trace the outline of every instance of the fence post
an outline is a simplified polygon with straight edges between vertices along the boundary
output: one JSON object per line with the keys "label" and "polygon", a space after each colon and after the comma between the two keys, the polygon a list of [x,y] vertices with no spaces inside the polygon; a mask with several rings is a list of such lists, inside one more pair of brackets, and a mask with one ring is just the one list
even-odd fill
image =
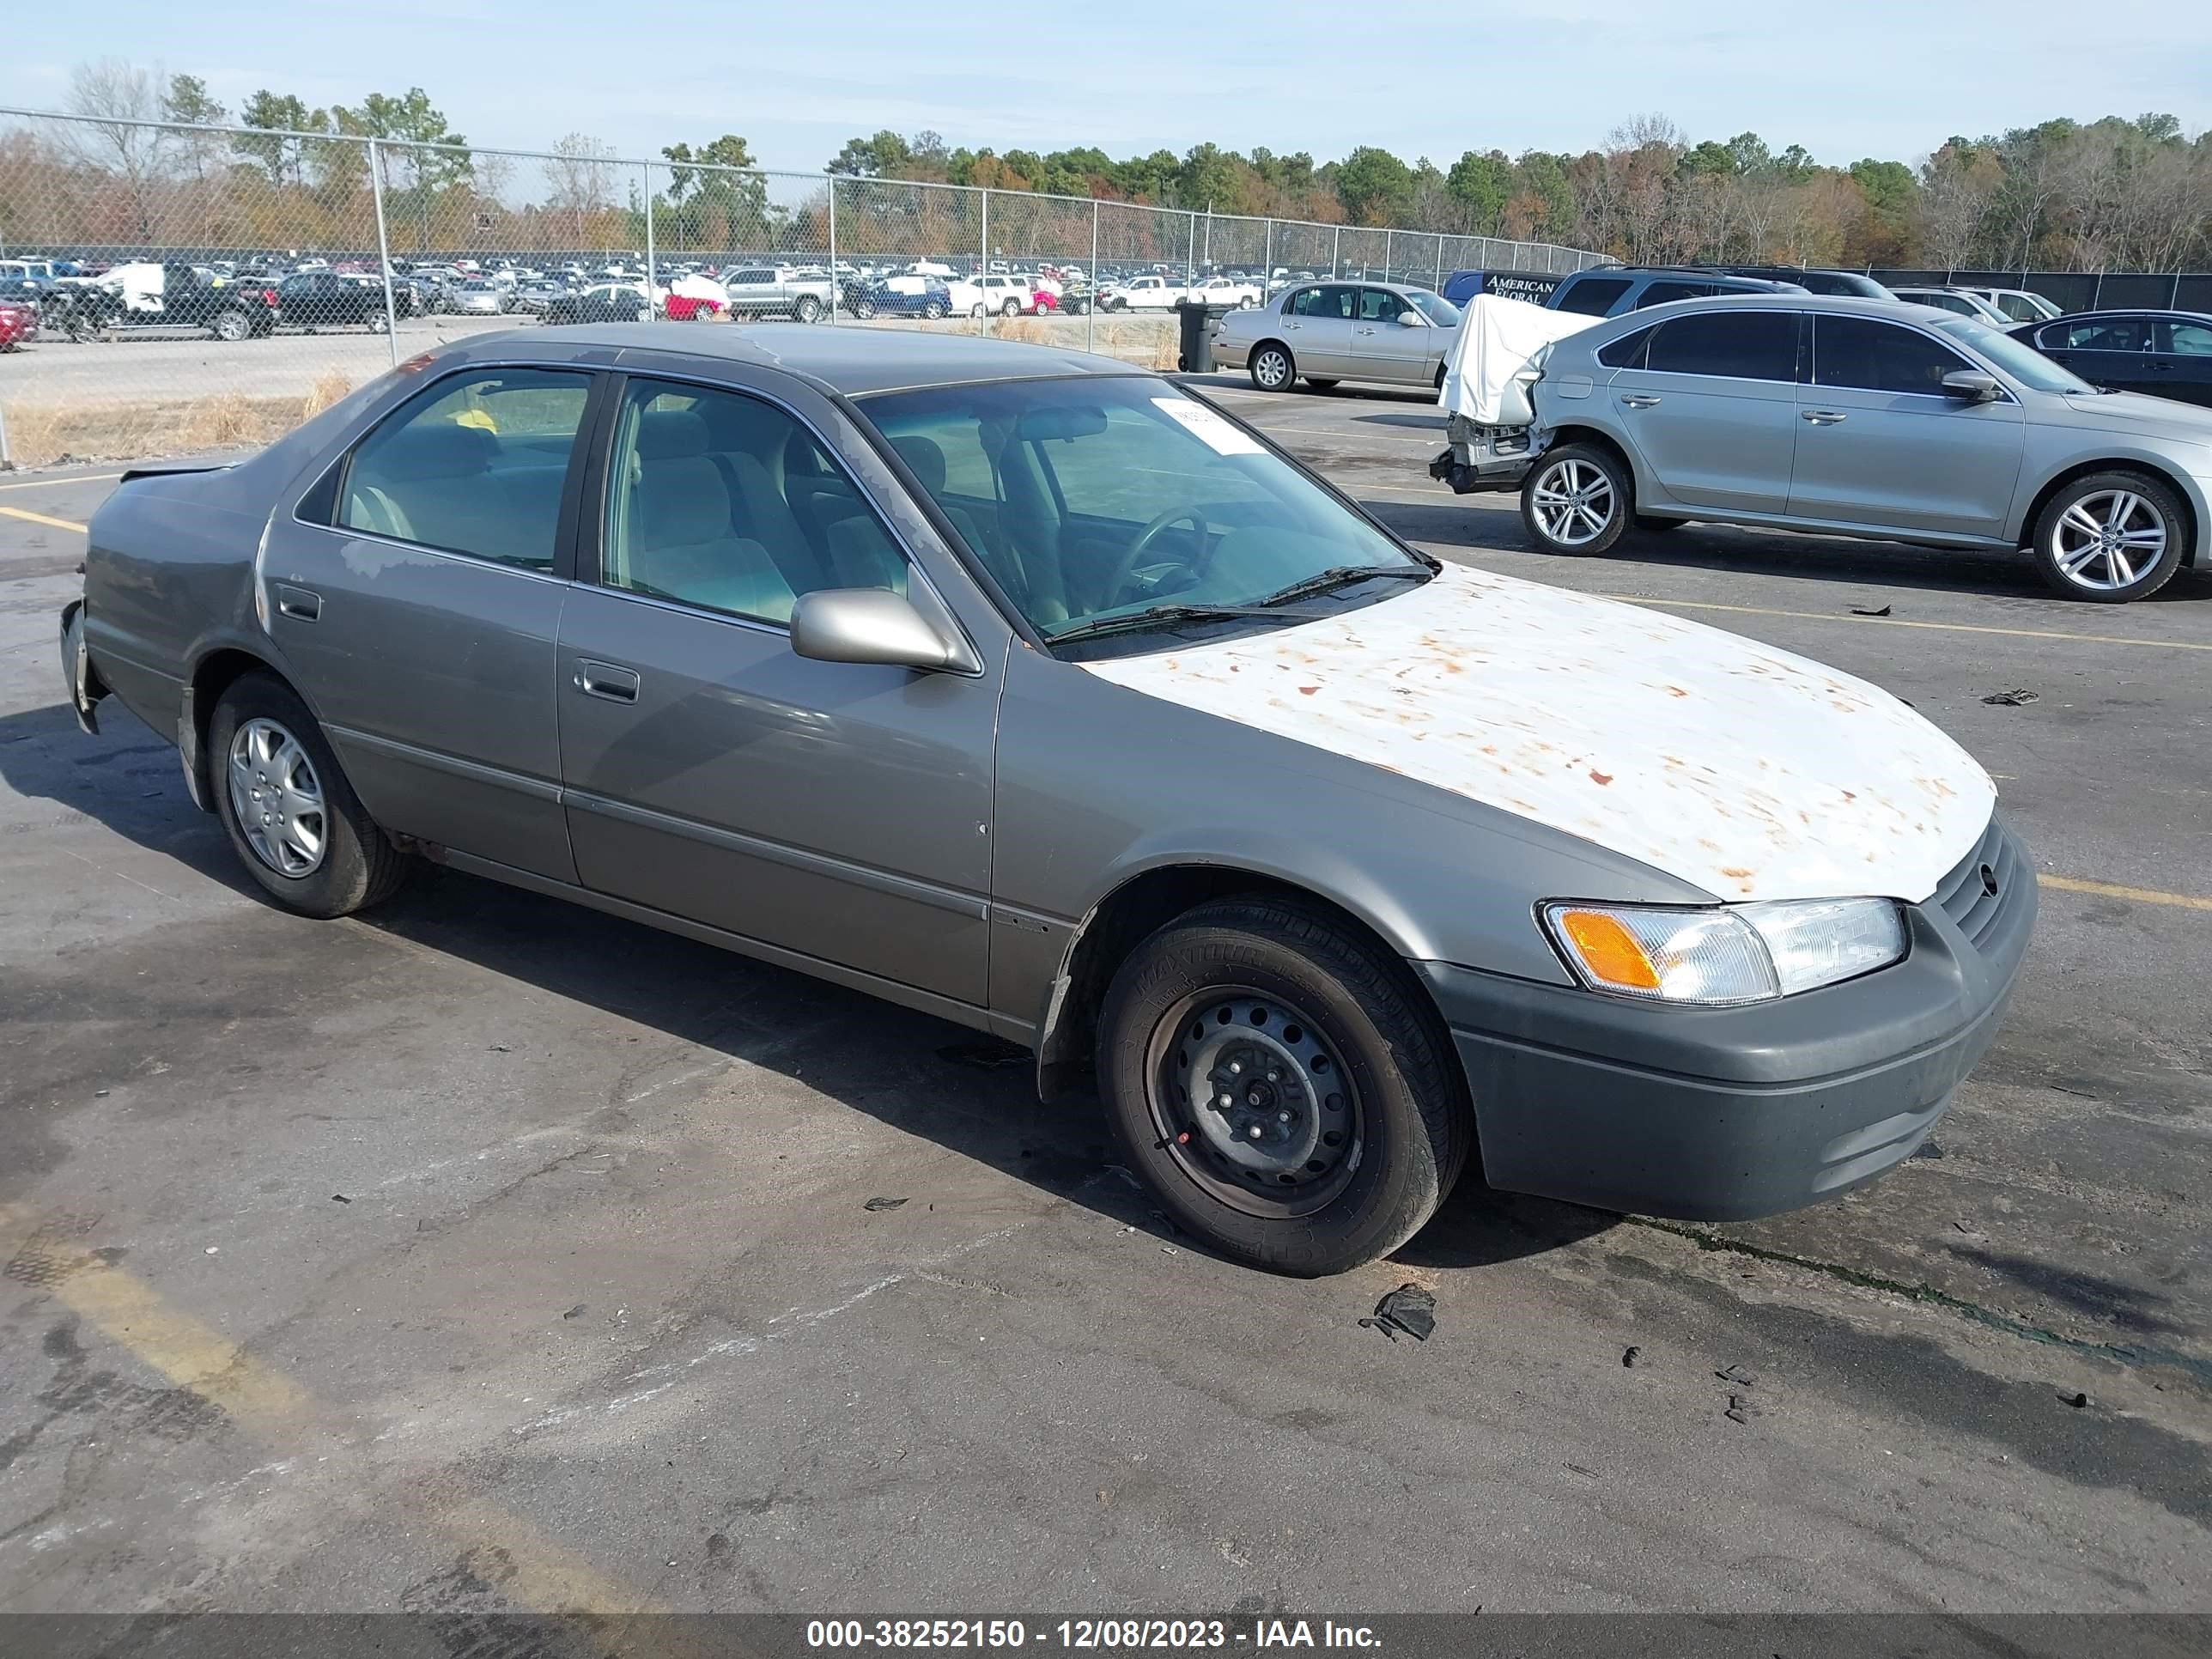
{"label": "fence post", "polygon": [[1341,226],[1334,228],[1333,237],[1331,268],[1331,276],[1333,279],[1340,276]]}
{"label": "fence post", "polygon": [[842,285],[837,268],[836,198],[837,177],[831,173],[827,180],[828,208],[829,273],[830,290],[830,320],[832,326],[837,325]]}
{"label": "fence post", "polygon": [[1273,248],[1274,238],[1274,222],[1270,216],[1266,222],[1265,253],[1263,259],[1261,286],[1263,301],[1273,291]]}
{"label": "fence post", "polygon": [[401,362],[396,327],[396,308],[392,285],[393,280],[382,186],[381,158],[377,141],[367,140],[371,177],[390,358],[394,368]]}
{"label": "fence post", "polygon": [[1095,327],[1101,284],[1099,278],[1100,202],[1094,197],[1090,280],[1090,297],[1085,307],[1086,331],[1086,350],[1095,351]]}
{"label": "fence post", "polygon": [[651,161],[642,163],[644,191],[646,289],[646,321],[651,321],[653,316],[656,259],[653,191]]}
{"label": "fence post", "polygon": [[[973,285],[980,296],[983,292],[983,285],[979,279],[989,271],[988,205],[989,190],[986,188],[981,191],[981,258],[976,275],[979,280]],[[988,336],[989,326],[989,313],[988,304],[983,304],[978,321],[978,335]]]}
{"label": "fence post", "polygon": [[1186,299],[1195,284],[1195,263],[1197,240],[1197,214],[1193,210],[1190,214],[1186,258]]}
{"label": "fence post", "polygon": [[1394,281],[1392,249],[1393,246],[1393,231],[1386,227],[1385,261],[1384,265],[1384,281]]}
{"label": "fence post", "polygon": [[1441,234],[1437,241],[1435,269],[1435,289],[1440,296],[1443,283],[1443,253]]}

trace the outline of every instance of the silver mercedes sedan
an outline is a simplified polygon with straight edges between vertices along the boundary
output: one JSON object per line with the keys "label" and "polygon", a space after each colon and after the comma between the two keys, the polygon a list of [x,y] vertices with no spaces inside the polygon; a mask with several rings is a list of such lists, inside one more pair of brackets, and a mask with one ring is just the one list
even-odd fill
{"label": "silver mercedes sedan", "polygon": [[1443,367],[1461,320],[1459,310],[1429,289],[1375,281],[1332,280],[1293,285],[1258,307],[1231,312],[1214,324],[1213,351],[1225,367],[1247,368],[1255,386],[1266,391],[1288,391],[1301,380],[1324,391],[1346,380],[1433,389],[1442,386]]}
{"label": "silver mercedes sedan", "polygon": [[928,1012],[1031,1048],[1048,1097],[1092,1080],[1127,1163],[1177,1224],[1242,1261],[1299,1274],[1343,1271],[1405,1243],[1467,1170],[1493,1187],[1676,1217],[1744,1218],[1812,1202],[1868,1181],[1918,1147],[1996,1032],[2034,921],[2037,884],[1981,767],[1922,716],[1870,684],[1694,623],[1437,562],[1413,550],[1255,432],[1168,380],[1109,360],[1004,342],[873,331],[642,324],[485,334],[410,362],[246,461],[130,472],[91,523],[84,593],[60,618],[64,672],[88,732],[110,696],[178,745],[188,787],[276,903],[325,919],[376,904],[425,860],[585,904]]}

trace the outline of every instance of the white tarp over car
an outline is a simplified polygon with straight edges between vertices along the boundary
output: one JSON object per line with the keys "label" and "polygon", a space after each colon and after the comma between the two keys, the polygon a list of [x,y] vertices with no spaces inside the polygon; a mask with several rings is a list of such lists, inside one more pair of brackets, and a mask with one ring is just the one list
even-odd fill
{"label": "white tarp over car", "polygon": [[1439,404],[1448,413],[1485,426],[1527,424],[1534,418],[1520,377],[1551,343],[1596,324],[1601,319],[1577,313],[1556,311],[1515,299],[1482,293],[1473,297],[1462,308],[1462,319],[1446,357]]}
{"label": "white tarp over car", "polygon": [[728,290],[720,281],[696,273],[679,277],[668,290],[677,296],[710,302],[726,310],[731,302]]}

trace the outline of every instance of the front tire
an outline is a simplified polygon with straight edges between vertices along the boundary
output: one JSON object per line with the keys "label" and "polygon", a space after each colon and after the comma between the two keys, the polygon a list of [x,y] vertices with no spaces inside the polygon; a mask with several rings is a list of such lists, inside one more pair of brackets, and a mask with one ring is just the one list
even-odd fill
{"label": "front tire", "polygon": [[799,299],[795,308],[796,319],[800,323],[811,325],[816,323],[822,314],[823,308],[819,301],[810,295]]}
{"label": "front tire", "polygon": [[2144,474],[2113,470],[2088,475],[2064,487],[2043,510],[2033,532],[2033,549],[2039,570],[2048,586],[2066,598],[2094,603],[2124,604],[2156,592],[2170,580],[2180,564],[2188,520],[2185,509],[2168,486]]}
{"label": "front tire", "polygon": [[1003,303],[1000,308],[1001,318],[1012,319],[1020,314],[1021,308],[1018,301],[1009,299]]}
{"label": "front tire", "polygon": [[257,672],[241,676],[225,690],[212,712],[206,751],[211,791],[226,831],[246,871],[278,904],[305,915],[328,920],[352,914],[388,897],[404,880],[409,862],[362,808],[309,709],[292,689],[273,675]]}
{"label": "front tire", "polygon": [[243,314],[236,312],[225,312],[216,319],[211,330],[216,337],[227,343],[237,343],[246,340],[252,331],[251,324]]}
{"label": "front tire", "polygon": [[1473,1143],[1473,1117],[1446,1035],[1399,963],[1334,916],[1303,903],[1259,896],[1215,902],[1188,913],[1141,942],[1113,978],[1101,1019],[1098,1066],[1108,1115],[1128,1165],[1144,1178],[1175,1224],[1249,1266],[1307,1277],[1345,1272],[1396,1249],[1431,1218],[1462,1170]]}
{"label": "front tire", "polygon": [[1633,512],[1632,481],[1616,454],[1594,443],[1570,443],[1541,457],[1527,478],[1521,495],[1522,514],[1528,536],[1539,550],[1559,555],[1591,556],[1606,552],[1619,540]]}
{"label": "front tire", "polygon": [[925,319],[933,320],[942,319],[946,314],[946,307],[942,304],[934,301],[926,303],[922,309],[921,314]]}
{"label": "front tire", "polygon": [[1288,392],[1296,386],[1297,377],[1295,361],[1287,347],[1274,342],[1267,342],[1255,349],[1249,360],[1249,374],[1255,388],[1264,392]]}

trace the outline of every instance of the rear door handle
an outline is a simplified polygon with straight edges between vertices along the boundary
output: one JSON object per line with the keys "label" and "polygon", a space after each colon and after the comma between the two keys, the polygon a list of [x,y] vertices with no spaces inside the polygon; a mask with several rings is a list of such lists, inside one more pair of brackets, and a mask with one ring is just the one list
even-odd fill
{"label": "rear door handle", "polygon": [[274,585],[277,611],[283,616],[312,623],[319,619],[321,602],[320,596],[311,591],[284,584]]}
{"label": "rear door handle", "polygon": [[1801,412],[1801,418],[1808,422],[1817,425],[1831,425],[1842,422],[1847,417],[1844,413],[1826,410],[1808,410]]}
{"label": "rear door handle", "polygon": [[1622,396],[1620,401],[1626,407],[1635,409],[1644,409],[1656,406],[1662,401],[1659,397],[1647,394],[1630,394]]}
{"label": "rear door handle", "polygon": [[638,672],[618,665],[578,659],[573,684],[586,695],[624,703],[636,703],[641,684]]}

